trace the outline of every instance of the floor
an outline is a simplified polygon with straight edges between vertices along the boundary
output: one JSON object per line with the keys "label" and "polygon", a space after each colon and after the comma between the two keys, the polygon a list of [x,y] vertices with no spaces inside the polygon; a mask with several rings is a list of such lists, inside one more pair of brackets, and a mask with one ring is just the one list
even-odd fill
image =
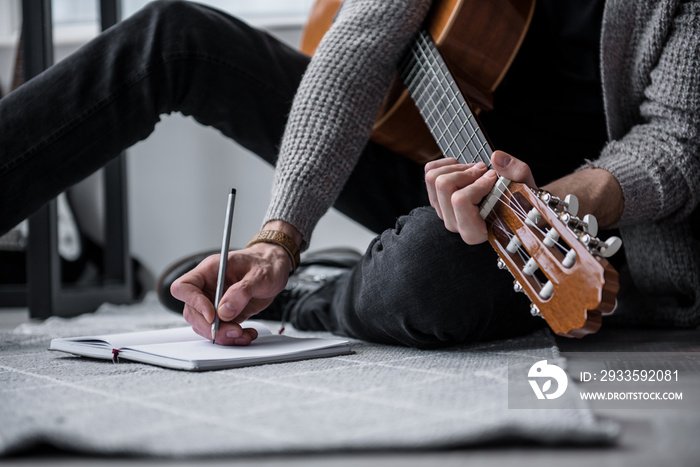
{"label": "floor", "polygon": [[[571,379],[580,379],[582,372],[594,373],[600,360],[633,359],[632,370],[637,369],[678,371],[678,381],[655,386],[659,389],[683,393],[684,401],[676,405],[669,403],[667,408],[654,408],[650,403],[640,402],[635,409],[604,401],[591,401],[590,405],[599,417],[617,422],[621,428],[620,440],[616,446],[595,448],[523,446],[488,446],[470,449],[427,452],[374,452],[233,459],[197,459],[197,464],[207,465],[300,466],[412,466],[439,465],[445,467],[460,465],[490,466],[517,465],[521,467],[565,464],[569,467],[584,466],[700,466],[700,330],[628,330],[604,328],[599,333],[581,340],[558,339],[559,347],[569,363],[568,373]],[[104,465],[108,466],[135,465],[191,465],[192,461],[127,458],[94,458],[58,451],[47,447],[25,455],[2,459],[3,465]],[[0,329],[11,329],[29,319],[25,309],[0,309]],[[641,389],[626,383],[594,381],[585,382],[585,389],[597,391],[628,391]]]}

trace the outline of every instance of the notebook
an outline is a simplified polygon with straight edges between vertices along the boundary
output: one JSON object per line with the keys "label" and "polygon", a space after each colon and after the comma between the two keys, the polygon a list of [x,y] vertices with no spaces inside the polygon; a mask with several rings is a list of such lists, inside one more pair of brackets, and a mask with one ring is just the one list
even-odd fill
{"label": "notebook", "polygon": [[349,354],[353,352],[347,340],[322,338],[304,338],[273,334],[262,322],[247,321],[243,327],[254,327],[260,336],[248,346],[225,346],[216,344],[198,335],[189,327],[70,338],[56,338],[52,340],[49,349],[87,357],[112,360],[117,362],[121,359],[175,369],[193,371],[223,369]]}

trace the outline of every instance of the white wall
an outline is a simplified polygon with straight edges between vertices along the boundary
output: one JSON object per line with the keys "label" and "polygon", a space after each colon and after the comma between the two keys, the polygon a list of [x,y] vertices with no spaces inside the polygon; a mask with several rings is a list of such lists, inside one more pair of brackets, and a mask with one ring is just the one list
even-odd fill
{"label": "white wall", "polygon": [[[156,276],[171,262],[181,257],[201,250],[216,249],[220,247],[226,198],[230,188],[236,188],[238,193],[235,212],[231,246],[243,246],[259,228],[268,202],[273,170],[268,165],[216,131],[202,126],[178,114],[164,117],[151,136],[128,151],[128,190],[131,252]],[[321,221],[312,239],[311,250],[331,246],[351,246],[363,251],[372,236],[370,232],[332,210]],[[95,175],[73,190],[71,194],[79,209],[78,215],[91,235],[100,237],[99,223],[93,220],[99,216],[99,175]],[[14,54],[9,47],[0,45],[0,78],[5,86]],[[297,45],[300,29],[286,27],[271,31],[290,44]],[[58,61],[76,48],[77,44],[64,42],[55,52]]]}

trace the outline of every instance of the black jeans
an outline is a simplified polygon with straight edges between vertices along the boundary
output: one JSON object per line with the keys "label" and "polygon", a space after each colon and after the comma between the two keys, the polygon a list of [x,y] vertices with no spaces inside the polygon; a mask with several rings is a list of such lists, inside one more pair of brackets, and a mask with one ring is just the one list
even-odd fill
{"label": "black jeans", "polygon": [[[65,189],[96,171],[112,158],[152,132],[162,113],[180,112],[219,130],[273,165],[295,91],[309,59],[265,33],[216,10],[187,2],[153,2],[136,14],[107,31],[72,55],[0,100],[0,233],[5,232]],[[470,248],[458,241],[427,214],[401,219],[399,229],[385,233],[372,245],[359,268],[335,285],[330,309],[338,318],[327,329],[364,338],[415,345],[433,345],[436,339],[447,344],[463,340],[510,335],[485,324],[503,313],[512,313],[517,322],[534,323],[519,297],[509,292],[512,302],[494,300],[490,308],[463,307],[472,300],[470,290],[484,290],[482,285],[466,286],[461,277],[442,279],[448,271],[470,272],[494,269],[495,256],[488,246]],[[377,233],[391,227],[399,216],[428,203],[421,166],[370,142],[334,207]],[[467,253],[458,260],[443,242],[445,237],[452,237],[451,245]],[[444,314],[468,316],[463,327],[454,327],[456,316],[449,320]],[[399,316],[404,318],[378,319],[380,315]],[[407,308],[402,304],[406,299],[415,305]],[[325,315],[314,322],[328,322]],[[383,299],[374,299],[378,289]],[[445,309],[445,302],[457,304]],[[391,274],[381,272],[389,266]]]}

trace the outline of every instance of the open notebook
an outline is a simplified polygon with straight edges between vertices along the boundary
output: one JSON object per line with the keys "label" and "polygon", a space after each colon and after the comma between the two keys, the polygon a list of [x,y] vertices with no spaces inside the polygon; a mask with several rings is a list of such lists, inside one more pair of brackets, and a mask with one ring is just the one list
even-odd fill
{"label": "open notebook", "polygon": [[195,371],[221,369],[348,354],[352,352],[348,341],[339,339],[313,338],[300,338],[274,334],[262,323],[247,320],[243,327],[254,327],[260,336],[248,346],[243,347],[218,345],[198,335],[189,327],[70,338],[56,338],[51,341],[49,350],[61,351],[87,357],[115,360],[123,359],[175,369]]}

